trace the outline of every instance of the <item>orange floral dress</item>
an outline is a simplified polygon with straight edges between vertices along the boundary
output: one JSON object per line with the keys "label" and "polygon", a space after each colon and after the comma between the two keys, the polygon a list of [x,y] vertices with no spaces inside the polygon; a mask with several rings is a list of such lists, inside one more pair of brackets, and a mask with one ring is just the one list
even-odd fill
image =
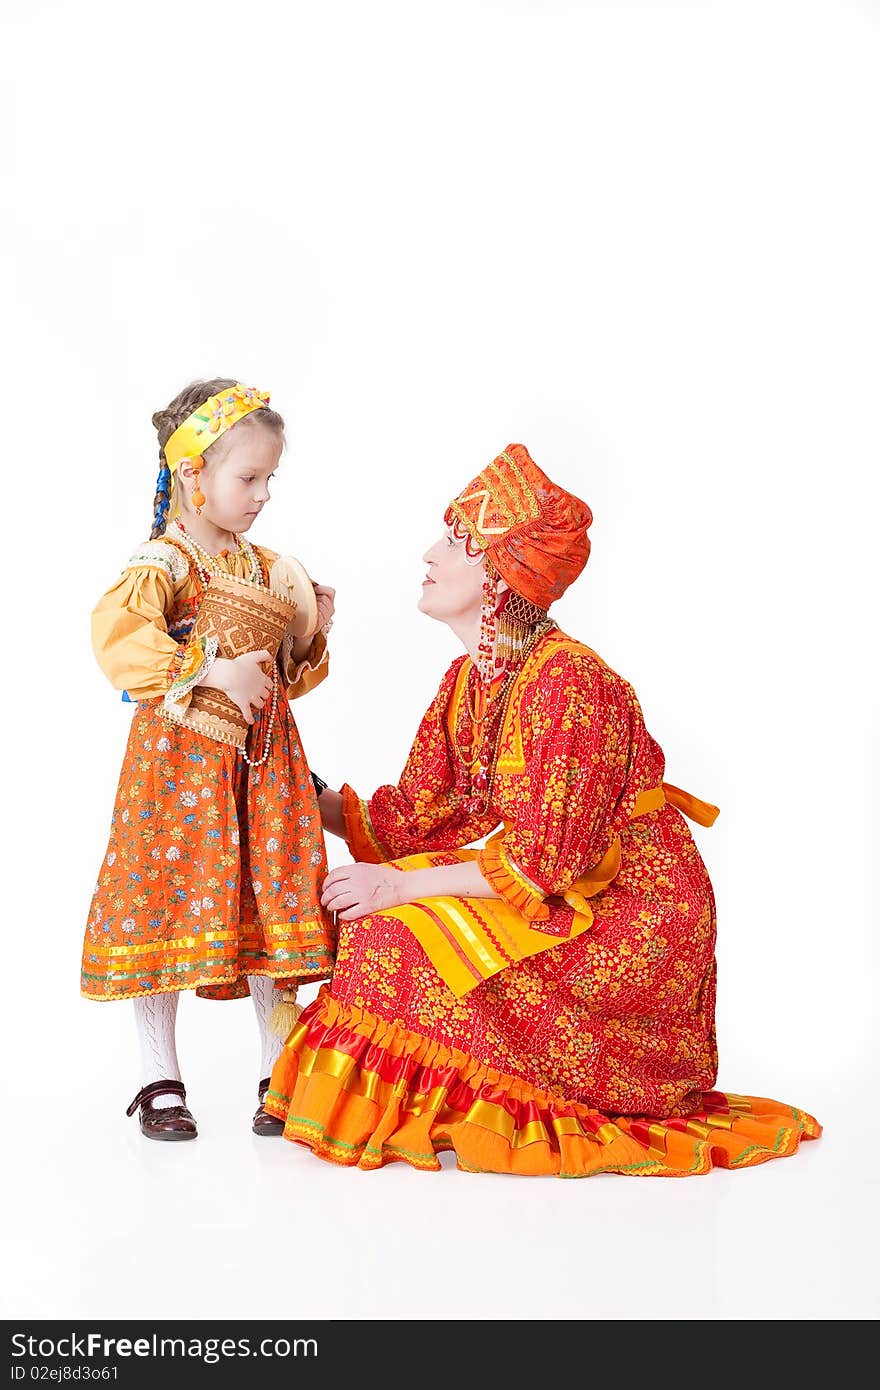
{"label": "orange floral dress", "polygon": [[[101,865],[85,932],[80,986],[87,997],[106,1001],[190,988],[212,999],[247,996],[247,974],[269,976],[279,985],[330,977],[335,945],[333,927],[320,905],[320,887],[327,870],[322,829],[312,779],[287,700],[313,689],[327,674],[326,640],[318,634],[304,662],[296,663],[282,655],[276,717],[267,762],[251,769],[235,749],[162,717],[163,702],[171,689],[181,710],[211,653],[190,635],[204,586],[186,551],[169,537],[143,545],[93,612],[93,641],[97,659],[113,684],[137,702],[122,768],[106,854]],[[251,573],[244,553],[223,552],[215,561],[221,570],[242,579]],[[262,750],[268,705],[249,735],[249,748]],[[254,546],[265,583],[274,553]]]}
{"label": "orange floral dress", "polygon": [[[718,811],[663,781],[664,759],[630,686],[591,651],[556,631],[545,636],[528,657],[492,734],[498,751],[488,801],[455,751],[466,743],[474,673],[469,659],[453,663],[421,725],[399,784],[381,787],[366,803],[345,787],[344,808],[349,846],[356,860],[390,861],[401,871],[475,858],[498,898],[432,898],[342,924],[332,986],[303,1012],[273,1073],[268,1108],[285,1122],[285,1134],[334,1162],[372,1168],[397,1159],[436,1170],[439,1152],[452,1148],[466,1170],[580,1176],[602,1171],[671,1175],[706,1172],[712,1165],[744,1166],[795,1150],[800,1138],[820,1133],[816,1120],[791,1106],[715,1091],[715,911],[711,883],[681,810],[708,825]],[[500,826],[481,849],[462,849]]]}

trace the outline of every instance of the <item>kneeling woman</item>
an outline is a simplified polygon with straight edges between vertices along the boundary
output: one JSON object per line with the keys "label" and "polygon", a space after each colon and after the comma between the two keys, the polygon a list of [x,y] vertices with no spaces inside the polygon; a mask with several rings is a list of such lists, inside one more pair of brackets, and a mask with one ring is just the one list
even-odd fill
{"label": "kneeling woman", "polygon": [[[778,1102],[715,1092],[715,916],[711,883],[682,813],[710,825],[718,811],[664,782],[664,754],[647,731],[633,689],[590,649],[563,634],[546,613],[587,563],[591,514],[585,503],[550,482],[521,445],[511,445],[449,506],[446,535],[429,550],[421,610],[451,626],[467,650],[448,670],[419,730],[400,782],[362,801],[349,786],[321,792],[320,805],[326,828],[345,837],[356,863],[329,874],[322,904],[339,915],[340,937],[334,980],[300,1016],[274,1069],[266,1109],[285,1122],[284,1134],[334,1162],[374,1169],[394,1159],[437,1170],[439,1151],[453,1149],[462,1170],[574,1177],[601,1172],[678,1175],[750,1165],[789,1153],[821,1129],[809,1115]],[[484,848],[462,849],[494,831]]]}

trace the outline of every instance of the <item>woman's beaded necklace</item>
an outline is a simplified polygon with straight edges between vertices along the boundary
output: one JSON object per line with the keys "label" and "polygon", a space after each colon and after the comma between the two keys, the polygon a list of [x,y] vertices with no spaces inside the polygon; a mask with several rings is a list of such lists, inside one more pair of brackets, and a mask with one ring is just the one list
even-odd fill
{"label": "woman's beaded necklace", "polygon": [[[464,685],[462,704],[464,713],[468,716],[470,723],[470,732],[467,742],[468,752],[462,748],[458,733],[458,718],[453,729],[453,742],[456,753],[462,765],[472,772],[480,760],[486,741],[486,734],[483,727],[489,717],[506,706],[506,697],[515,670],[511,666],[506,673],[495,695],[483,694],[481,710],[478,714],[469,694],[470,674]],[[481,690],[478,676],[475,681],[477,693]]]}
{"label": "woman's beaded necklace", "polygon": [[[175,519],[168,529],[174,533],[172,537],[188,554],[204,587],[208,587],[212,575],[220,575],[224,572],[216,563],[216,558],[208,552],[187,532],[179,519]],[[272,661],[272,696],[261,756],[253,761],[245,749],[240,750],[244,761],[252,768],[259,768],[268,759],[277,710],[278,678],[278,664]],[[249,564],[250,574],[247,582],[256,587],[263,588],[261,563],[253,545],[245,538],[232,533],[239,553],[243,555]]]}
{"label": "woman's beaded necklace", "polygon": [[[475,790],[483,795],[485,807],[489,807],[501,746],[501,737],[515,681],[532,649],[545,634],[557,625],[548,620],[537,625],[515,664],[510,664],[500,688],[491,699],[487,696],[482,713],[478,716],[468,694],[467,681],[464,688],[462,702],[471,721],[471,733],[470,754],[462,752],[457,733],[457,717],[452,729],[452,740],[455,751],[463,768],[472,776]],[[482,733],[481,726],[494,711],[500,711],[492,746],[491,762],[487,772],[482,757],[488,739],[488,730]],[[478,728],[482,734],[477,741]]]}

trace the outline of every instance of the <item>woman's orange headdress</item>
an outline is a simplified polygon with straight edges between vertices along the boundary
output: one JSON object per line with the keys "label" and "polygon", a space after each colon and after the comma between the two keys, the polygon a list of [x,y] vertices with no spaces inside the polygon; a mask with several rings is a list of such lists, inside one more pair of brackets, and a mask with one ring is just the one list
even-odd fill
{"label": "woman's orange headdress", "polygon": [[473,554],[484,552],[511,589],[544,610],[557,600],[585,567],[591,549],[587,532],[593,518],[588,504],[552,482],[534,462],[524,444],[511,444],[467,486],[448,508],[444,518]]}

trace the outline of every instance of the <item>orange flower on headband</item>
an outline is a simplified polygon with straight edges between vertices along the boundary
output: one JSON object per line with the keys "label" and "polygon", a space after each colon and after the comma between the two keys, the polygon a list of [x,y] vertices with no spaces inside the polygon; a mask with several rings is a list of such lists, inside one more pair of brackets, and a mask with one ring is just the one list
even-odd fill
{"label": "orange flower on headband", "polygon": [[210,397],[188,416],[172,434],[164,447],[164,456],[169,469],[172,473],[182,459],[196,457],[224,432],[246,415],[269,404],[270,395],[238,383]]}
{"label": "orange flower on headband", "polygon": [[559,598],[585,567],[591,548],[587,532],[593,518],[588,504],[552,482],[534,462],[524,444],[511,444],[463,490],[448,508],[444,518],[459,537],[465,539],[471,552],[482,550],[512,589],[545,610]]}

